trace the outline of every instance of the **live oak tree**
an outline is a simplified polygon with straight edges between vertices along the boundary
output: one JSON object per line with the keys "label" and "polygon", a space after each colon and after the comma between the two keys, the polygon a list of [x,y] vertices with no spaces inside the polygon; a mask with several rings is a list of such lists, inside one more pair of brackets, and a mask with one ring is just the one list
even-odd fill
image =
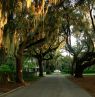
{"label": "live oak tree", "polygon": [[[39,44],[32,47],[29,52],[31,52],[31,56],[35,57],[36,59],[37,57],[39,68],[39,76],[43,76],[43,68],[42,64],[43,66],[42,61],[44,60],[48,60],[52,58],[51,55],[52,55],[51,52],[57,49],[59,46],[64,40],[64,38],[62,39],[60,39],[60,34],[59,29],[61,25],[61,21],[59,20],[61,20],[58,15],[59,14],[54,13],[56,12],[50,8],[48,11],[48,12],[45,18],[44,25],[44,30],[41,22],[40,26],[39,24],[38,31],[41,32],[39,31],[43,32],[44,32],[44,33],[47,37],[45,41],[45,42]],[[38,36],[43,36],[43,33],[41,33],[37,36],[40,37]],[[45,57],[48,53],[49,57],[50,58],[45,58]]]}
{"label": "live oak tree", "polygon": [[[86,1],[84,0],[84,3],[82,3],[83,5],[82,4],[80,8],[84,8],[83,7],[85,8],[82,10],[85,15],[87,16],[87,14],[89,18],[86,19],[89,21],[90,25],[83,24],[86,25],[85,35],[89,38],[87,39],[86,37],[87,41],[86,43],[87,47],[86,46],[87,50],[83,53],[81,55],[78,59],[77,61],[78,63],[77,64],[79,65],[76,66],[75,75],[77,77],[82,77],[82,76],[84,69],[85,69],[95,64],[95,62],[94,57],[95,59],[94,52],[94,37],[91,36],[94,36],[95,29],[94,18],[92,11],[93,11],[93,6],[95,2],[95,1],[92,0],[90,3],[89,0]],[[89,28],[91,29],[87,29],[87,27]]]}
{"label": "live oak tree", "polygon": [[[89,37],[90,41],[89,39],[87,43],[89,44],[89,48],[88,49],[79,59],[80,64],[78,68],[75,68],[79,70],[76,70],[76,77],[81,77],[84,70],[85,69],[95,64],[95,60],[94,57],[95,59],[94,52],[95,54],[94,47],[94,37],[91,36],[94,36],[95,28],[94,17],[92,11],[94,10],[93,7],[95,3],[95,1],[92,0],[90,3],[89,0],[86,1],[84,0],[84,4],[81,6],[84,6],[86,10],[87,11],[90,18],[90,20],[89,20],[91,25],[90,28],[92,30],[88,31],[90,35]],[[86,13],[84,9],[83,11]],[[79,71],[80,68],[80,73]]]}
{"label": "live oak tree", "polygon": [[[77,19],[76,23],[79,25],[77,26],[73,24],[73,29],[75,29],[76,28],[75,35],[77,34],[76,32],[79,31],[78,33],[81,32],[80,36],[81,35],[84,33],[84,37],[83,35],[84,40],[82,40],[81,45],[83,46],[79,46],[79,45],[76,47],[78,52],[76,52],[76,51],[71,45],[69,41],[70,40],[72,40],[68,37],[70,37],[70,34],[68,36],[67,37],[67,45],[69,49],[70,50],[68,51],[72,53],[74,58],[72,66],[74,66],[75,63],[75,69],[74,74],[75,72],[75,77],[82,77],[82,76],[84,69],[85,69],[90,66],[93,65],[94,65],[94,42],[92,37],[91,36],[93,35],[94,27],[94,22],[92,14],[92,12],[90,12],[94,9],[90,9],[92,5],[91,5],[93,1],[93,4],[94,4],[93,0],[92,2],[85,1],[87,2],[83,3],[85,4],[78,7],[76,8],[78,9],[77,12],[82,15],[83,19],[82,17],[79,23]],[[71,32],[70,25],[71,21],[70,23],[71,20],[68,21],[69,27],[70,28],[65,27],[68,29],[69,33],[72,33]],[[87,16],[90,17],[91,20],[88,19],[90,18],[86,18]],[[86,20],[86,22],[82,22],[84,21]],[[92,27],[91,25],[92,23]],[[79,40],[78,42],[80,42]],[[72,68],[73,70],[73,67]]]}
{"label": "live oak tree", "polygon": [[[57,43],[56,45],[50,44],[46,45],[48,44],[45,44],[39,47],[39,46],[35,48],[34,46],[31,51],[31,49],[30,48],[28,56],[33,57],[34,57],[38,60],[39,72],[39,76],[43,76],[43,61],[46,60],[51,60],[52,59],[54,55],[53,54],[55,53],[51,53],[56,51],[56,50],[62,42]],[[26,52],[27,54],[27,51]]]}
{"label": "live oak tree", "polygon": [[[16,63],[17,79],[16,77],[17,82],[23,82],[22,73],[22,64],[23,50],[27,47],[31,46],[31,45],[35,44],[35,40],[36,42],[37,44],[40,39],[41,38],[34,40],[33,39],[32,37],[35,33],[35,30],[37,26],[40,23],[38,23],[40,18],[38,17],[41,17],[41,12],[39,15],[38,12],[38,7],[37,10],[33,10],[35,11],[33,12],[32,8],[29,12],[28,8],[31,7],[32,7],[32,5],[30,6],[24,4],[28,4],[26,0],[22,1],[18,0],[19,1],[13,0],[8,0],[7,4],[4,0],[2,0],[0,1],[1,7],[1,11],[2,11],[1,15],[4,17],[5,16],[7,17],[7,21],[5,25],[4,24],[3,37],[4,35],[3,39],[4,47],[7,48],[7,54],[9,55],[10,53],[15,55],[16,59]],[[41,10],[42,11],[44,7],[43,5],[44,1],[40,2],[40,7],[41,5],[42,7],[39,11]],[[7,5],[4,5],[4,1],[5,3]],[[37,5],[38,6],[39,6],[39,4]],[[32,39],[33,41],[31,42]],[[12,47],[11,49],[9,48]],[[35,14],[36,12],[36,16]],[[31,1],[30,2],[31,4]]]}
{"label": "live oak tree", "polygon": [[[37,38],[36,38],[39,33],[37,30],[37,28],[39,25],[40,20],[42,21],[43,19],[43,29],[44,27],[44,17],[46,14],[48,10],[48,7],[45,0],[37,1],[39,0],[33,0],[31,3],[31,0],[8,0],[6,4],[6,2],[5,0],[1,0],[0,3],[0,18],[2,15],[2,19],[6,19],[6,23],[3,24],[3,30],[2,28],[3,35],[3,39],[4,49],[5,47],[7,51],[7,55],[11,55],[14,54],[16,58],[16,63],[17,79],[16,77],[17,82],[19,82],[23,83],[22,72],[22,61],[23,53],[24,49],[26,49],[32,46],[33,45],[43,41],[44,39],[44,35]],[[52,4],[56,5],[57,1],[59,4],[60,0],[50,0],[49,3]]]}

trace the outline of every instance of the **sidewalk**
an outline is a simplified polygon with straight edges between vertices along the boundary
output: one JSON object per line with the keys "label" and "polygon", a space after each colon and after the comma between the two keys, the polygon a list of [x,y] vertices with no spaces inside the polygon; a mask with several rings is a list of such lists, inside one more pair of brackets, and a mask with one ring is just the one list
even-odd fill
{"label": "sidewalk", "polygon": [[91,97],[86,91],[82,89],[78,86],[67,79],[63,76],[59,74],[58,75],[54,74],[54,75],[47,76],[42,78],[36,82],[32,84],[31,85],[17,90],[13,92],[3,96],[1,97]]}

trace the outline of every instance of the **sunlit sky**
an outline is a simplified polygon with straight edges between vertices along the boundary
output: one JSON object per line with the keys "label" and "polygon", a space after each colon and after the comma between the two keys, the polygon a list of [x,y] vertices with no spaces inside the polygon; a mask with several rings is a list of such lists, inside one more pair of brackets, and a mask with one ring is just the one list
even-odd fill
{"label": "sunlit sky", "polygon": [[76,38],[73,36],[71,36],[71,45],[73,45],[73,47],[76,43]]}
{"label": "sunlit sky", "polygon": [[[65,56],[70,55],[70,53],[64,49],[62,49],[60,50],[62,55]],[[73,36],[71,36],[71,44],[73,47],[76,43],[76,38]]]}

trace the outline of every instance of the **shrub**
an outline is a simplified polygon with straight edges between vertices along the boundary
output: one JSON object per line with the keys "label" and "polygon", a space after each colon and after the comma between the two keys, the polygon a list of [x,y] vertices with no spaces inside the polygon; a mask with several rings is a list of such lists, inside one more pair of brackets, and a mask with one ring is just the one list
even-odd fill
{"label": "shrub", "polygon": [[0,68],[0,82],[4,82],[2,83],[7,82],[13,79],[13,74],[15,73],[11,73],[14,71],[9,67],[11,66],[4,64],[5,65],[1,65]]}

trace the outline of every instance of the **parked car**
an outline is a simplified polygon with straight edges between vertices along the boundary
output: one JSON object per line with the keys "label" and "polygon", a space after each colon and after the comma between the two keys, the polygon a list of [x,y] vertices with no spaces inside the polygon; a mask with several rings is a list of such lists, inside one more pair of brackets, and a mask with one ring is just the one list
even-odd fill
{"label": "parked car", "polygon": [[55,71],[54,69],[54,73],[60,73],[61,71],[56,69]]}

